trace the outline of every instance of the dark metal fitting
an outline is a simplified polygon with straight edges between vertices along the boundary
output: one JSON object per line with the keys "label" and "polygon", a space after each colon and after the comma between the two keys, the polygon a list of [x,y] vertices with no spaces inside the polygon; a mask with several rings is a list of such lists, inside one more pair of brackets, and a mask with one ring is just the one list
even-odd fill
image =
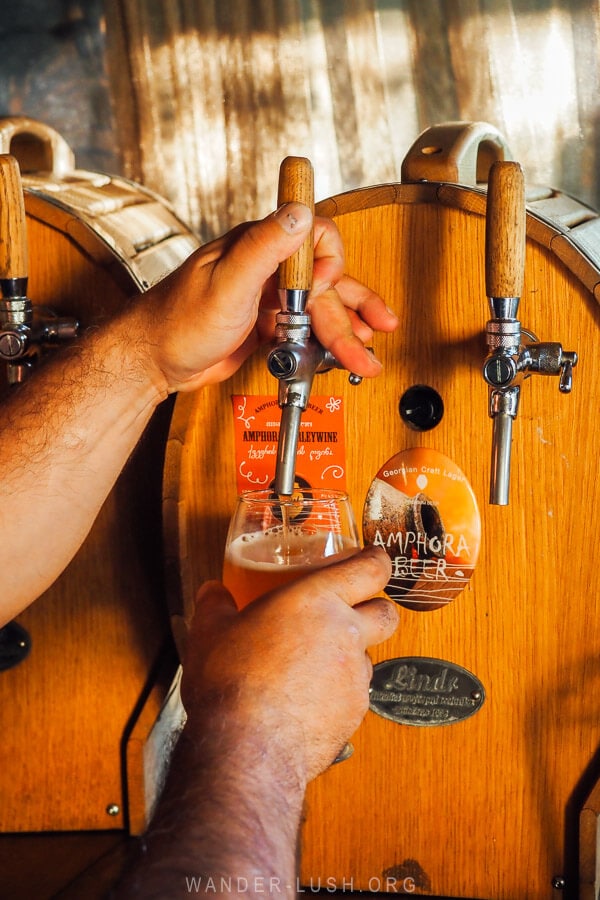
{"label": "dark metal fitting", "polygon": [[489,356],[485,361],[483,367],[483,376],[486,382],[493,388],[503,388],[507,387],[512,383],[516,376],[518,371],[518,364],[516,359],[512,355],[502,352],[498,352]]}
{"label": "dark metal fitting", "polygon": [[544,375],[558,375],[561,369],[563,357],[563,352],[561,344],[556,342],[539,342],[532,344],[528,344],[524,350],[524,358],[530,371]]}
{"label": "dark metal fitting", "polygon": [[283,311],[279,311],[276,316],[276,321],[277,325],[285,325],[293,327],[298,326],[310,326],[311,322],[311,316],[307,313],[298,313]]}
{"label": "dark metal fitting", "polygon": [[29,343],[29,330],[24,326],[15,326],[17,327],[0,332],[0,358],[6,361],[12,361],[19,358],[25,354]]}
{"label": "dark metal fitting", "polygon": [[494,319],[516,319],[520,298],[518,297],[488,297],[488,301],[490,312]]}
{"label": "dark metal fitting", "polygon": [[34,364],[33,360],[30,358],[19,359],[19,362],[7,362],[7,381],[9,386],[16,386],[25,382],[33,370]]}
{"label": "dark metal fitting", "polygon": [[521,326],[519,321],[515,319],[491,319],[486,324],[486,341],[488,346],[492,352],[499,349],[517,352],[521,342]]}
{"label": "dark metal fitting", "polygon": [[275,339],[276,343],[292,342],[303,345],[309,341],[311,334],[310,326],[292,326],[277,324],[275,330]]}
{"label": "dark metal fitting", "polygon": [[53,339],[60,341],[73,339],[77,337],[79,332],[79,323],[76,319],[66,318],[59,318],[52,323],[49,330]]}
{"label": "dark metal fitting", "polygon": [[520,395],[520,391],[518,387],[513,386],[506,389],[491,390],[489,400],[490,404],[489,413],[492,418],[501,415],[509,416],[514,419],[517,415]]}
{"label": "dark metal fitting", "polygon": [[10,302],[20,299],[27,299],[27,291],[28,277],[18,277],[16,278],[10,278],[0,279],[0,291],[3,297]]}
{"label": "dark metal fitting", "polygon": [[287,379],[293,376],[296,372],[298,368],[298,359],[295,353],[290,350],[283,347],[276,347],[270,353],[267,360],[268,369],[271,374],[278,379]]}
{"label": "dark metal fitting", "polygon": [[19,298],[0,300],[0,323],[5,326],[30,324],[33,318],[33,306],[30,300],[24,296]]}

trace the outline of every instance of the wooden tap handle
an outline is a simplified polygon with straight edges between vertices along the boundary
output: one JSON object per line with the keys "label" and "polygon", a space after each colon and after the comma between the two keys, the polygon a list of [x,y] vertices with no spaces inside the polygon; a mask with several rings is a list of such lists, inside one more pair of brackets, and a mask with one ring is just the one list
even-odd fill
{"label": "wooden tap handle", "polygon": [[15,158],[8,154],[0,154],[0,280],[11,279],[26,279],[28,275],[28,248],[24,199],[19,166]]}
{"label": "wooden tap handle", "polygon": [[487,297],[520,297],[522,293],[525,262],[525,245],[526,223],[525,191],[523,171],[519,163],[510,161],[496,161],[492,166],[489,173],[487,200],[485,251],[486,291]]}
{"label": "wooden tap handle", "polygon": [[[312,163],[306,157],[290,157],[283,159],[280,167],[278,189],[278,207],[284,203],[296,201],[305,204],[314,212],[314,180]],[[310,290],[312,285],[313,269],[314,245],[313,228],[299,249],[290,257],[281,263],[278,270],[278,285],[280,290]]]}

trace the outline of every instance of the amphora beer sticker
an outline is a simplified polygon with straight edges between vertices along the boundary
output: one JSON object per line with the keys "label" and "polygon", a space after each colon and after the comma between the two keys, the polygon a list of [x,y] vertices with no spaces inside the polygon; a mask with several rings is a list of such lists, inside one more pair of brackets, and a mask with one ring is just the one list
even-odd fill
{"label": "amphora beer sticker", "polygon": [[481,540],[481,525],[479,512],[473,491],[465,475],[449,458],[435,450],[424,448],[414,448],[399,453],[386,462],[378,472],[369,489],[363,512],[363,534],[365,544],[384,547],[392,562],[392,575],[385,590],[389,597],[409,609],[423,611],[438,609],[452,601],[466,586],[474,571]]}

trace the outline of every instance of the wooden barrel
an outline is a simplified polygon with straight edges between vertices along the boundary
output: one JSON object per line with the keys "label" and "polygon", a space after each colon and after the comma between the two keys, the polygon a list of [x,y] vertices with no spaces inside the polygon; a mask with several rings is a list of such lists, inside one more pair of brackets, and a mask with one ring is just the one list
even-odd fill
{"label": "wooden barrel", "polygon": [[[32,648],[24,662],[0,672],[0,728],[2,735],[0,778],[0,832],[24,832],[123,829],[140,830],[145,822],[143,739],[155,720],[174,666],[168,656],[170,629],[164,601],[160,517],[162,464],[170,412],[167,404],[159,410],[104,506],[87,540],[60,579],[16,620],[29,636]],[[29,294],[35,305],[44,305],[63,315],[76,316],[84,330],[112,316],[130,298],[177,266],[198,244],[193,235],[159,198],[126,180],[76,169],[70,149],[55,131],[30,119],[0,119],[0,151],[16,157],[22,169],[29,248]],[[163,685],[157,673],[163,660],[167,669]]]}
{"label": "wooden barrel", "polygon": [[[557,378],[530,377],[522,384],[520,409],[514,425],[511,495],[508,507],[488,504],[492,430],[482,366],[486,354],[485,323],[489,317],[484,275],[486,184],[490,161],[510,155],[501,136],[485,126],[454,125],[426,133],[406,156],[402,183],[366,188],[322,201],[317,210],[335,219],[344,239],[348,271],[380,292],[401,319],[395,335],[375,337],[375,350],[385,366],[382,376],[353,388],[339,370],[316,376],[314,408],[342,405],[346,480],[358,519],[375,476],[384,477],[389,460],[424,459],[420,466],[432,471],[439,462],[470,486],[480,521],[480,550],[471,578],[453,601],[425,612],[400,606],[400,625],[394,637],[372,652],[374,662],[396,661],[386,689],[401,708],[391,719],[371,710],[354,738],[354,756],[321,775],[309,788],[302,841],[301,882],[309,890],[337,888],[498,900],[548,899],[562,883],[576,897],[578,814],[588,791],[598,778],[600,649],[596,538],[600,525],[596,483],[600,441],[596,412],[599,396],[600,220],[595,212],[552,188],[528,187],[526,269],[520,316],[523,327],[580,355],[571,395],[559,394]],[[165,467],[164,506],[171,610],[175,618],[186,613],[199,582],[219,575],[227,524],[239,486],[240,430],[253,435],[254,478],[278,417],[275,385],[259,353],[228,382],[176,400]],[[400,399],[415,385],[433,389],[444,404],[440,422],[428,430],[414,430],[399,414]],[[451,700],[473,714],[448,716]],[[457,688],[464,671],[472,678],[470,693]],[[270,402],[272,423],[255,425]]]}

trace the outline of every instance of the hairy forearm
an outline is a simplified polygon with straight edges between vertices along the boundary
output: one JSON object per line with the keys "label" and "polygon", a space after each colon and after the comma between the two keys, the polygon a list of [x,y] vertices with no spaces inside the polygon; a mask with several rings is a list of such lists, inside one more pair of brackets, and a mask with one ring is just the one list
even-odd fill
{"label": "hairy forearm", "polygon": [[131,870],[112,895],[115,900],[173,898],[190,895],[225,894],[231,896],[289,898],[296,895],[297,842],[304,791],[295,774],[281,762],[268,731],[262,743],[259,731],[247,738],[240,721],[228,726],[226,718],[196,737],[191,729],[186,729],[175,751],[167,784],[156,816],[143,840]]}
{"label": "hairy forearm", "polygon": [[0,406],[0,457],[3,463],[0,484],[0,573],[0,619],[5,623],[43,592],[68,564],[86,536],[100,508],[158,403],[167,394],[157,378],[153,376],[141,338],[136,338],[137,312],[133,309],[105,329],[93,332],[40,366],[27,383],[16,389]]}

